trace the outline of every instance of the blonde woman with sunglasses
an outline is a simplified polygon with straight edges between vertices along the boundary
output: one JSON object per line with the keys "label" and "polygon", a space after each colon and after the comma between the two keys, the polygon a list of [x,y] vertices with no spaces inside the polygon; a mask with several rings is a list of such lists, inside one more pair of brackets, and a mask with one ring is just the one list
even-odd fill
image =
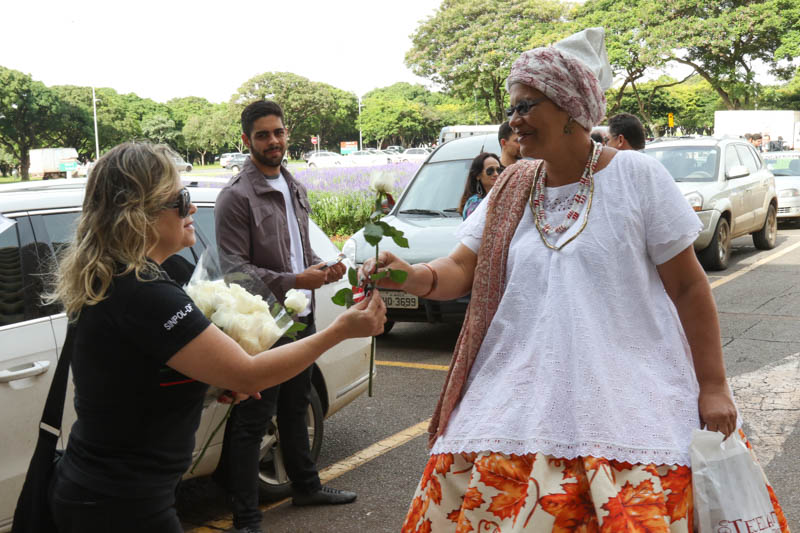
{"label": "blonde woman with sunglasses", "polygon": [[75,237],[60,260],[54,298],[64,305],[72,330],[71,360],[77,417],[63,458],[58,463],[51,489],[51,508],[60,533],[124,532],[175,533],[183,531],[174,508],[175,486],[189,466],[207,384],[252,395],[287,380],[309,366],[319,355],[345,339],[381,333],[386,311],[378,294],[340,315],[329,328],[299,341],[251,356],[203,316],[189,296],[161,268],[162,261],[196,241],[192,215],[197,211],[181,182],[167,147],[145,143],[124,143],[101,157],[88,178],[83,206]]}

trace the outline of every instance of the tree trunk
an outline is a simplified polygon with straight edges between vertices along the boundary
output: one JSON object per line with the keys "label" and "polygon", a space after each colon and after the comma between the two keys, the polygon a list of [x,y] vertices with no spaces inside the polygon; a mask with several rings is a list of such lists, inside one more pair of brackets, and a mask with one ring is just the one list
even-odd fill
{"label": "tree trunk", "polygon": [[205,166],[205,156],[207,152],[208,151],[200,151],[201,161],[201,166]]}
{"label": "tree trunk", "polygon": [[29,151],[27,146],[20,146],[20,175],[22,181],[29,181],[29,174],[30,158]]}

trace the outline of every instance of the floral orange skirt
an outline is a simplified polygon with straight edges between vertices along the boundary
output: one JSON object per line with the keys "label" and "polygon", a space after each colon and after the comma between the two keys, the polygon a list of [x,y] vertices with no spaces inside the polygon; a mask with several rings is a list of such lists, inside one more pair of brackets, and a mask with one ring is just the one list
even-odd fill
{"label": "floral orange skirt", "polygon": [[[536,453],[520,456],[489,452],[463,454],[438,454],[430,457],[416,491],[401,531],[405,533],[471,533],[565,532],[652,532],[687,533],[693,531],[693,501],[690,468],[685,466],[633,464],[593,457],[580,457],[568,460]],[[766,483],[782,532],[789,533],[788,525],[771,487]]]}

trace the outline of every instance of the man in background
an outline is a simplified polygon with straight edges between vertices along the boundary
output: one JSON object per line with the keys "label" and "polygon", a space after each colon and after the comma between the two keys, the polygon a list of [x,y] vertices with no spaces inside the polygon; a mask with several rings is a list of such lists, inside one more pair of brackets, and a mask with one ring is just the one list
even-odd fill
{"label": "man in background", "polygon": [[522,158],[520,150],[520,145],[518,141],[518,136],[511,128],[508,121],[500,125],[498,132],[498,139],[501,146],[501,151],[500,164],[506,168],[512,165]]}
{"label": "man in background", "polygon": [[[284,301],[286,291],[294,288],[305,292],[310,300],[307,308],[297,314],[297,320],[308,326],[296,336],[303,339],[315,332],[313,290],[341,278],[346,270],[342,263],[326,268],[311,248],[309,232],[310,207],[305,189],[282,164],[288,142],[282,109],[276,102],[256,101],[245,108],[241,115],[242,139],[251,152],[242,169],[219,194],[215,208],[216,236],[221,255],[240,269],[262,280],[280,302]],[[251,398],[234,407],[226,426],[221,459],[214,479],[227,489],[236,531],[242,533],[261,533],[262,514],[259,509],[259,467],[261,442],[276,412],[284,467],[291,483],[294,505],[312,505],[351,503],[357,494],[321,485],[316,465],[309,449],[309,437],[305,418],[311,398],[312,366],[281,385],[262,391],[260,399]],[[287,343],[290,339],[280,339],[275,346]]]}
{"label": "man in background", "polygon": [[609,119],[609,137],[608,146],[621,150],[642,150],[645,146],[645,133],[644,128],[640,120],[634,115],[627,113],[621,113],[614,116]]}

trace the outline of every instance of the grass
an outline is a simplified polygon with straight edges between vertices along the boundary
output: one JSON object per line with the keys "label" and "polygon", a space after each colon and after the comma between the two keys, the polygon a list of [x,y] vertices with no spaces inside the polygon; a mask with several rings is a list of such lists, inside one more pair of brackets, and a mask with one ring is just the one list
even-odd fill
{"label": "grass", "polygon": [[[21,177],[19,176],[14,177],[10,176],[0,176],[0,184],[11,183],[16,183],[21,182]],[[40,180],[42,179],[40,178],[30,178],[31,181]]]}

